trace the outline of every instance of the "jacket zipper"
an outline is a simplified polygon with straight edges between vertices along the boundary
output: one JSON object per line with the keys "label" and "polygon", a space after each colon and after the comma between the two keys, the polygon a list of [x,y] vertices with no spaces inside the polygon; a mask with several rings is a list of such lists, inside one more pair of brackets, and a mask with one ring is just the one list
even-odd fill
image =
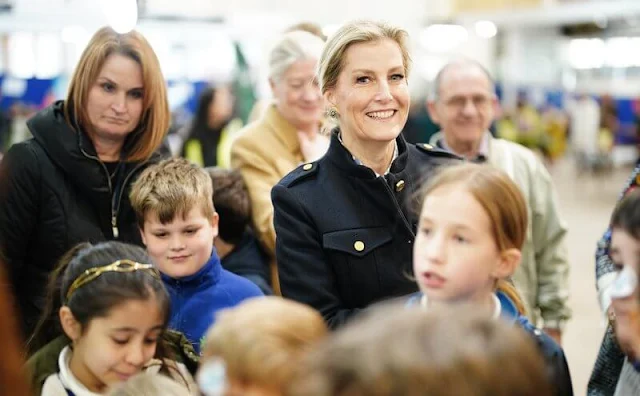
{"label": "jacket zipper", "polygon": [[387,182],[384,176],[380,176],[377,178],[379,178],[384,186],[391,197],[398,210],[405,225],[409,231],[413,238],[415,238],[415,234],[411,225],[404,213],[392,190],[387,183]]}
{"label": "jacket zipper", "polygon": [[[108,171],[106,167],[102,161],[98,157],[87,154],[81,146],[81,152],[88,158],[97,161],[101,166],[105,173],[107,179],[110,196],[113,201],[113,189],[110,176]],[[117,213],[115,212],[113,202],[109,205],[111,206],[111,217],[112,233],[114,238],[117,239],[119,235],[119,231],[117,227]]]}
{"label": "jacket zipper", "polygon": [[[114,239],[119,239],[119,231],[117,221],[117,216],[119,211],[120,203],[124,189],[122,187],[118,198],[114,206],[113,197],[113,188],[109,174],[108,170],[102,161],[98,157],[89,155],[81,147],[81,151],[87,158],[95,160],[101,165],[104,171],[107,178],[109,190],[112,202],[111,203],[111,218],[112,234]],[[139,164],[125,177],[123,185],[124,186],[132,175],[142,166],[148,162],[148,160]]]}

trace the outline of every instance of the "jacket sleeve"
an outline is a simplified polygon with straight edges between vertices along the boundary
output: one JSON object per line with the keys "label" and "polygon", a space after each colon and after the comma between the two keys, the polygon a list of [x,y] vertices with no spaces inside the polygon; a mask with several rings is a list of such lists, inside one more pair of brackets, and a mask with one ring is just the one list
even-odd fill
{"label": "jacket sleeve", "polygon": [[241,172],[250,196],[252,208],[252,214],[255,230],[260,241],[272,257],[275,253],[275,243],[276,235],[273,224],[273,208],[271,200],[271,190],[281,179],[273,167],[248,140],[238,140],[232,145],[231,158],[231,162],[232,168],[237,169]]}
{"label": "jacket sleeve", "polygon": [[313,221],[297,199],[284,187],[277,184],[272,191],[272,198],[275,211],[274,222],[277,233],[276,246],[276,256],[282,296],[309,305],[318,310],[331,328],[337,327],[358,311],[357,309],[348,309],[344,307],[338,292],[336,284],[336,277],[331,266],[327,261],[322,245],[321,238],[314,226]]}
{"label": "jacket sleeve", "polygon": [[537,266],[538,282],[537,304],[544,322],[544,327],[561,329],[566,322],[571,316],[571,311],[568,305],[569,289],[569,268],[567,242],[567,227],[560,215],[556,193],[550,176],[540,161],[536,161],[536,170],[533,174],[532,193],[533,198],[531,204],[533,241]]}
{"label": "jacket sleeve", "polygon": [[530,335],[536,344],[544,359],[548,377],[555,391],[554,394],[558,396],[573,396],[573,389],[572,380],[566,357],[562,348],[549,336],[544,332],[538,329],[524,316],[519,316],[518,322],[529,336]]}
{"label": "jacket sleeve", "polygon": [[552,362],[554,382],[556,389],[556,396],[573,396],[573,386],[570,372],[565,354],[560,347],[557,347],[557,351],[552,357]]}
{"label": "jacket sleeve", "polygon": [[[609,251],[611,240],[611,230],[609,227],[597,244],[595,268],[596,272],[596,287],[598,294],[600,306],[604,313],[608,310],[611,300],[609,294],[609,288],[616,276],[616,272],[614,264],[609,255]],[[631,190],[638,187],[638,177],[640,174],[640,166],[637,166],[632,173],[622,192],[621,197]]]}
{"label": "jacket sleeve", "polygon": [[26,254],[29,248],[31,237],[35,229],[39,212],[38,204],[40,195],[41,175],[37,157],[29,142],[15,144],[7,153],[2,162],[0,173],[0,225],[0,245],[11,280],[17,279],[24,264]]}

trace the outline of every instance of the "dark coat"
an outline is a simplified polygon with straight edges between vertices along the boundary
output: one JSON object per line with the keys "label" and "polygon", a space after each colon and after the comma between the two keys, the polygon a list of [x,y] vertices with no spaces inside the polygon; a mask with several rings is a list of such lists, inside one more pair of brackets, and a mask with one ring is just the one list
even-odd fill
{"label": "dark coat", "polygon": [[282,179],[272,190],[276,239],[276,255],[282,295],[318,309],[332,328],[338,326],[359,310],[379,301],[412,293],[418,290],[412,278],[412,253],[420,203],[416,192],[422,181],[432,175],[438,166],[458,157],[427,145],[407,145],[402,135],[397,138],[398,155],[387,175],[379,177],[369,168],[358,164],[349,152],[340,142],[337,136],[338,131],[334,131],[328,153],[317,162],[301,166]]}
{"label": "dark coat", "polygon": [[273,295],[273,291],[271,287],[270,270],[270,259],[267,253],[261,247],[253,232],[248,230],[244,233],[242,238],[232,251],[227,254],[221,261],[223,268],[235,274],[248,279],[258,286],[265,295]]}
{"label": "dark coat", "polygon": [[[4,254],[13,289],[22,319],[23,336],[28,337],[33,330],[43,307],[47,280],[56,263],[65,252],[78,243],[116,240],[142,245],[134,213],[131,207],[128,196],[131,184],[145,167],[159,160],[162,155],[155,153],[149,161],[134,163],[122,163],[112,182],[105,166],[98,158],[94,146],[85,133],[75,133],[64,119],[62,102],[57,102],[34,116],[27,124],[34,138],[13,146],[7,153],[2,163],[3,184],[0,190],[0,246]],[[136,136],[131,135],[123,148],[124,153],[134,142]]]}

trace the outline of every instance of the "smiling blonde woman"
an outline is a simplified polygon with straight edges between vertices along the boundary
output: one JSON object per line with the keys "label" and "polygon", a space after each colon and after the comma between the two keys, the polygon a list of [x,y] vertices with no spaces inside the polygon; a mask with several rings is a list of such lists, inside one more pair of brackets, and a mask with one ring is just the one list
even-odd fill
{"label": "smiling blonde woman", "polygon": [[418,291],[415,283],[411,281],[412,249],[417,220],[411,202],[422,179],[429,178],[439,166],[458,157],[425,145],[408,145],[400,134],[407,119],[409,104],[408,77],[410,66],[406,31],[381,23],[362,21],[344,25],[327,41],[320,60],[318,80],[328,108],[328,113],[338,125],[331,133],[331,142],[327,154],[319,160],[303,164],[283,179],[272,191],[278,272],[283,296],[310,305],[319,311],[331,327],[339,326],[358,311],[376,302]]}

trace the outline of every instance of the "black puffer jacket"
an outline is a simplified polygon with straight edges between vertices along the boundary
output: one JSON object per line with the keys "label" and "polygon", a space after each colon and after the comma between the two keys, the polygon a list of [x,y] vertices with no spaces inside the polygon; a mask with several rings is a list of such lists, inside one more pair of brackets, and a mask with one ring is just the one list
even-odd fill
{"label": "black puffer jacket", "polygon": [[[105,165],[98,159],[94,146],[85,133],[76,133],[69,127],[64,118],[62,102],[58,102],[33,116],[27,124],[34,138],[12,147],[7,153],[2,163],[2,184],[0,188],[0,243],[22,319],[23,336],[29,337],[43,308],[47,280],[57,261],[68,249],[81,242],[94,242],[113,240],[142,244],[134,215],[127,195],[131,184],[143,169],[161,158],[159,153],[154,154],[150,160],[139,163],[122,163],[112,183]],[[133,133],[123,147],[123,153],[136,142]]]}

